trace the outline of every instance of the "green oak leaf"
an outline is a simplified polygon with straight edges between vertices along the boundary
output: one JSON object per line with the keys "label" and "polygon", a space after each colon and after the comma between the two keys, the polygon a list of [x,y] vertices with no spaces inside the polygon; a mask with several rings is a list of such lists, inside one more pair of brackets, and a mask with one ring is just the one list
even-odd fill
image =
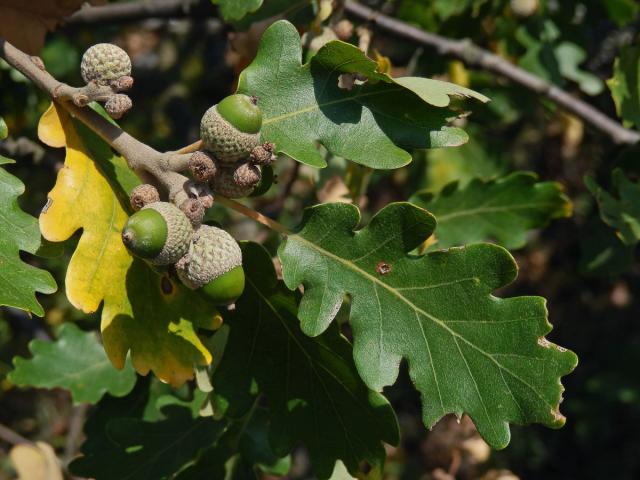
{"label": "green oak leaf", "polygon": [[618,115],[628,127],[640,127],[640,45],[622,47],[619,57],[615,60],[613,76],[607,83],[615,103]]}
{"label": "green oak leaf", "polygon": [[257,10],[262,6],[263,0],[212,0],[212,3],[219,6],[223,18],[227,21],[236,21],[241,19],[249,13],[255,12]]}
{"label": "green oak leaf", "polygon": [[[111,442],[107,434],[106,427],[107,423],[118,418],[142,418],[150,401],[150,381],[152,377],[139,377],[132,391],[124,397],[115,397],[107,394],[91,409],[83,428],[85,438],[80,450],[83,454],[88,455],[110,448]],[[73,472],[75,465],[75,461],[69,466]],[[83,463],[83,457],[79,457],[78,462]]]}
{"label": "green oak leaf", "polygon": [[527,172],[515,172],[501,179],[485,181],[476,179],[461,189],[456,182],[448,185],[438,195],[425,191],[416,193],[410,201],[435,215],[437,222],[435,248],[444,248],[482,241],[490,239],[510,250],[520,248],[526,244],[526,234],[530,229],[545,227],[553,218],[569,217],[572,212],[572,204],[563,192],[562,186],[556,182],[538,182],[535,174]]}
{"label": "green oak leaf", "polygon": [[600,0],[600,2],[607,11],[609,18],[615,22],[620,28],[633,21],[640,10],[640,6],[636,0]]}
{"label": "green oak leaf", "polygon": [[600,216],[605,223],[615,229],[618,236],[625,245],[635,245],[640,239],[640,184],[631,181],[621,169],[615,169],[612,174],[613,187],[616,193],[615,195],[608,192],[597,184],[593,178],[589,177],[584,178],[587,187],[597,200],[600,210]]}
{"label": "green oak leaf", "polygon": [[580,257],[579,270],[583,275],[614,277],[630,270],[635,265],[634,245],[625,245],[612,229],[603,223],[599,217],[595,216],[587,221],[579,235],[580,241]]}
{"label": "green oak leaf", "polygon": [[395,382],[402,357],[408,361],[410,375],[422,397],[424,424],[430,427],[448,413],[468,413],[487,442],[495,448],[504,448],[510,440],[509,424],[539,423],[558,428],[566,421],[559,411],[562,390],[560,377],[569,373],[576,365],[576,355],[547,341],[544,336],[551,330],[544,299],[539,297],[496,298],[491,292],[514,281],[518,268],[506,249],[492,244],[479,244],[417,256],[409,254],[431,235],[435,227],[435,218],[426,211],[409,203],[393,203],[378,212],[366,227],[354,232],[360,221],[359,209],[349,204],[324,204],[306,210],[300,231],[288,236],[279,250],[285,284],[292,290],[304,284],[304,293],[298,312],[303,331],[309,335],[317,335],[328,329],[346,294],[351,297],[350,322],[354,338],[353,353],[360,376],[371,389],[378,390]]}
{"label": "green oak leaf", "polygon": [[268,435],[270,424],[270,415],[267,409],[256,406],[246,416],[231,424],[215,445],[202,452],[194,464],[184,470],[177,476],[175,480],[193,480],[225,478],[225,480],[244,480],[261,478],[257,472],[262,472],[276,476],[283,476],[287,474],[291,465],[291,456],[278,457],[273,451],[269,443]]}
{"label": "green oak leaf", "polygon": [[507,160],[503,154],[497,152],[495,148],[487,148],[475,135],[469,143],[457,148],[443,148],[426,151],[426,175],[425,190],[437,192],[443,189],[446,185],[457,181],[459,186],[464,187],[475,178],[490,179],[506,174]]}
{"label": "green oak leaf", "polygon": [[[242,73],[239,80],[238,92],[257,96],[263,114],[262,139],[275,143],[279,152],[284,153],[298,161],[316,167],[325,167],[326,163],[316,146],[320,144],[333,154],[373,168],[388,169],[401,167],[411,161],[411,154],[402,148],[426,148],[461,145],[468,140],[467,134],[458,128],[448,126],[448,120],[457,115],[447,107],[451,96],[471,97],[487,102],[486,97],[463,87],[434,80],[413,77],[394,79],[376,71],[377,63],[368,58],[355,46],[339,41],[328,42],[307,64],[301,64],[302,48],[299,35],[295,27],[287,21],[279,21],[267,29],[263,35],[257,57]],[[339,76],[345,73],[360,74],[369,80],[348,90],[338,86]]]}
{"label": "green oak leaf", "polygon": [[75,475],[102,480],[161,480],[171,478],[195,458],[202,449],[214,443],[225,428],[226,422],[213,420],[209,417],[193,418],[190,408],[174,405],[170,405],[163,408],[164,419],[157,422],[147,422],[138,418],[126,417],[117,417],[106,421],[104,436],[91,444],[94,448],[89,449],[85,443],[82,449],[84,456],[74,460],[70,468]]}
{"label": "green oak leaf", "polygon": [[587,59],[587,54],[585,50],[577,44],[570,42],[562,42],[553,50],[558,61],[560,72],[564,78],[568,79],[577,83],[582,91],[589,95],[594,96],[602,93],[604,86],[603,81],[597,76],[578,67]]}
{"label": "green oak leaf", "polygon": [[129,394],[136,382],[136,375],[130,363],[126,363],[124,369],[118,370],[112,366],[95,334],[91,332],[84,332],[72,323],[66,323],[61,327],[59,337],[54,341],[33,340],[28,347],[33,355],[31,359],[14,357],[13,361],[15,369],[9,373],[9,380],[16,385],[51,388],[63,388],[70,391],[74,403],[95,403],[101,399],[106,392],[114,396],[123,396]]}
{"label": "green oak leaf", "polygon": [[[30,265],[22,261],[19,255],[20,250],[33,254],[37,252],[41,244],[41,237],[37,219],[22,211],[18,205],[17,198],[24,193],[25,188],[23,183],[4,169],[0,167],[0,304],[19,308],[39,316],[44,315],[44,310],[37,300],[35,294],[37,292],[48,294],[55,292],[57,288],[55,281],[49,272]],[[0,156],[0,166],[14,161]]]}
{"label": "green oak leaf", "polygon": [[386,458],[382,442],[398,443],[398,426],[391,406],[383,396],[368,389],[359,377],[352,358],[351,346],[335,325],[320,336],[310,338],[302,333],[296,316],[299,296],[291,292],[277,279],[271,258],[260,245],[251,243],[243,245],[243,261],[247,275],[246,291],[236,304],[236,309],[225,319],[231,330],[222,361],[213,376],[214,391],[228,405],[227,414],[237,417],[249,409],[258,391],[265,394],[271,413],[270,443],[277,456],[286,456],[299,441],[306,445],[316,474],[319,478],[329,478],[337,460],[341,458],[351,472],[356,472],[360,462],[366,460],[372,465],[380,465]]}

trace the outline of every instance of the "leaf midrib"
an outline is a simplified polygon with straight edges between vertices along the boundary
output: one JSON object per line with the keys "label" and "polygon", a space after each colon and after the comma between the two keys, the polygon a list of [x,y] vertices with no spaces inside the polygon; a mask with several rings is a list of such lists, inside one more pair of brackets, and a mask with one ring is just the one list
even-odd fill
{"label": "leaf midrib", "polygon": [[357,100],[357,99],[369,96],[381,95],[394,92],[401,91],[401,88],[389,88],[387,89],[378,91],[363,93],[344,98],[323,103],[318,103],[301,109],[265,119],[262,124],[263,126],[278,122],[286,119],[314,111],[324,107]]}
{"label": "leaf midrib", "polygon": [[316,250],[320,253],[344,265],[348,268],[368,279],[375,284],[379,285],[406,304],[416,312],[421,314],[448,332],[454,339],[458,338],[489,359],[501,370],[505,371],[528,387],[531,391],[535,393],[542,402],[552,410],[555,408],[541,395],[539,391],[523,379],[495,359],[492,354],[485,351],[448,326],[446,322],[432,315],[420,308],[398,292],[397,290],[385,283],[348,261],[328,251],[308,240],[298,234],[294,234],[289,237],[290,239],[294,238]]}

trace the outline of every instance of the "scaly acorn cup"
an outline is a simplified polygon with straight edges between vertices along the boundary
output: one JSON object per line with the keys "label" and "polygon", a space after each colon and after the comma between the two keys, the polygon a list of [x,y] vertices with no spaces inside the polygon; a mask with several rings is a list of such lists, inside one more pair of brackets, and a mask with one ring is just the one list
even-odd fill
{"label": "scaly acorn cup", "polygon": [[147,260],[156,265],[168,265],[173,264],[186,254],[189,248],[189,243],[193,234],[193,229],[189,220],[185,214],[173,204],[166,202],[155,202],[145,206],[129,218],[122,231],[122,241],[132,254]]}
{"label": "scaly acorn cup", "polygon": [[245,279],[242,264],[242,254],[239,246],[235,239],[224,230],[208,225],[202,225],[195,232],[192,238],[188,253],[176,263],[176,271],[180,279],[189,289],[201,289],[216,305],[227,305],[235,302],[244,290]]}
{"label": "scaly acorn cup", "polygon": [[94,82],[100,85],[107,86],[116,81],[122,77],[127,77],[131,75],[131,61],[127,53],[122,49],[115,45],[107,43],[100,43],[91,47],[84,53],[81,63],[81,73],[83,80],[87,83]]}
{"label": "scaly acorn cup", "polygon": [[260,168],[246,163],[242,163],[231,167],[223,167],[218,170],[210,185],[214,193],[218,194],[231,199],[247,197],[253,192],[261,177]]}
{"label": "scaly acorn cup", "polygon": [[205,149],[211,151],[222,164],[230,165],[247,158],[260,141],[260,131],[262,124],[262,114],[254,98],[241,94],[235,94],[225,98],[218,104],[206,111],[201,120],[201,136]]}

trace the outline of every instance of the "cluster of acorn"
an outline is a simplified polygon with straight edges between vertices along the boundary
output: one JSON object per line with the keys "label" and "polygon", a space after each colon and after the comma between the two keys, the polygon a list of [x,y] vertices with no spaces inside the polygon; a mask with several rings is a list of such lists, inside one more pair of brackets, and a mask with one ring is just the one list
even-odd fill
{"label": "cluster of acorn", "polygon": [[262,113],[257,104],[257,98],[241,94],[235,94],[227,97],[206,111],[202,118],[200,129],[204,150],[195,152],[190,159],[189,168],[196,181],[209,184],[213,192],[228,198],[236,198],[263,194],[273,183],[273,171],[270,164],[275,160],[274,145],[267,142],[260,145],[260,132],[262,125]]}
{"label": "cluster of acorn", "polygon": [[[145,194],[150,201],[129,218],[122,231],[122,239],[126,247],[135,255],[144,259],[157,266],[166,266],[175,265],[177,275],[186,286],[192,289],[201,289],[215,303],[221,305],[231,304],[242,294],[245,282],[240,247],[233,237],[222,229],[204,224],[194,226],[185,213],[171,202],[161,202],[156,189],[148,184],[138,187],[146,190]],[[132,197],[137,194],[140,199],[140,190],[132,192]]]}
{"label": "cluster of acorn", "polygon": [[[151,184],[137,186],[131,194],[131,205],[136,212],[128,220],[122,232],[122,238],[125,245],[133,254],[159,266],[175,266],[175,270],[182,283],[192,289],[200,289],[217,304],[232,304],[244,290],[244,276],[241,250],[234,238],[222,229],[201,223],[204,213],[203,199],[190,199],[178,208],[172,203],[160,201],[159,193]],[[201,135],[205,150],[196,152],[190,158],[189,169],[196,182],[209,185],[214,192],[230,198],[242,197],[252,193],[263,179],[262,169],[269,168],[275,158],[273,144],[268,143],[260,144],[260,131],[262,124],[262,115],[255,98],[239,94],[228,96],[204,114],[201,124]]]}
{"label": "cluster of acorn", "polygon": [[[265,193],[273,182],[273,171],[270,165],[275,159],[273,143],[260,143],[262,114],[255,97],[239,94],[227,97],[206,111],[199,126],[204,150],[195,152],[189,159],[189,168],[197,189],[206,193],[187,200],[178,207],[172,203],[162,201],[156,188],[149,184],[140,185],[132,191],[130,199],[134,214],[129,218],[122,231],[122,241],[131,253],[157,266],[174,267],[179,278],[188,288],[201,290],[217,304],[224,305],[234,303],[244,289],[244,276],[241,250],[234,238],[222,229],[202,223],[205,208],[209,208],[213,203],[211,192],[230,198],[236,198]],[[105,102],[106,112],[117,119],[133,105],[127,95],[119,93],[132,87],[131,62],[126,52],[117,46],[103,43],[95,45],[86,51],[82,58],[81,72],[87,86],[72,90],[71,99],[81,107],[94,100]]]}
{"label": "cluster of acorn", "polygon": [[81,107],[94,100],[104,102],[105,109],[112,118],[118,119],[132,107],[132,102],[129,96],[121,92],[128,90],[133,86],[133,79],[131,75],[131,61],[127,53],[118,46],[107,43],[99,43],[87,49],[83,55],[81,63],[81,74],[86,86],[73,96],[73,101]]}

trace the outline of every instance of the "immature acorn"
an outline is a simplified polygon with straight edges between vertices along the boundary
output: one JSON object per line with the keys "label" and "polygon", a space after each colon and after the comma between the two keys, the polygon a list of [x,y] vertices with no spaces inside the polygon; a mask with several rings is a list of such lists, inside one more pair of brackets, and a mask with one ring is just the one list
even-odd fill
{"label": "immature acorn", "polygon": [[275,144],[270,142],[266,142],[261,145],[256,146],[252,151],[249,157],[250,162],[256,165],[269,165],[276,159],[276,155],[274,154],[275,148]]}
{"label": "immature acorn", "polygon": [[130,194],[130,204],[134,211],[139,211],[146,205],[160,201],[160,196],[158,190],[153,185],[147,184],[142,184],[135,187]]}
{"label": "immature acorn", "polygon": [[219,169],[211,184],[211,188],[215,193],[231,199],[238,198],[242,198],[250,195],[260,181],[261,177],[260,168],[247,162],[232,167],[227,167]]}
{"label": "immature acorn", "polygon": [[201,289],[216,305],[227,305],[233,303],[243,293],[245,282],[244,272],[242,266],[242,253],[238,244],[234,238],[224,230],[208,225],[203,225],[194,232],[187,254],[175,264],[177,275],[185,285],[192,289]]}
{"label": "immature acorn", "polygon": [[122,240],[129,251],[136,256],[149,260],[154,265],[168,265],[173,264],[186,254],[189,249],[189,244],[194,231],[190,221],[184,213],[173,204],[166,202],[155,202],[145,206],[129,218],[122,231]]}
{"label": "immature acorn", "polygon": [[106,86],[117,81],[123,77],[129,77],[131,74],[131,61],[127,53],[122,49],[115,45],[107,43],[100,43],[91,47],[84,53],[81,63],[81,71],[82,77],[86,83],[94,82],[100,85]]}
{"label": "immature acorn", "polygon": [[260,131],[262,124],[262,114],[255,98],[240,94],[235,94],[227,97],[217,104],[206,111],[201,121],[201,136],[205,149],[211,151],[222,164],[233,164],[248,157],[253,149],[260,143]]}

